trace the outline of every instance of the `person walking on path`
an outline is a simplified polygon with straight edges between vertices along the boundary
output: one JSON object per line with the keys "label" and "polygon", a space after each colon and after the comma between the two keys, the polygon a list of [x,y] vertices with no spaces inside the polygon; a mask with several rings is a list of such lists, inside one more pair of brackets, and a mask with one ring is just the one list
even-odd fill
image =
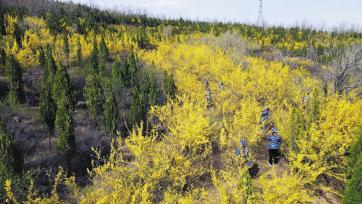
{"label": "person walking on path", "polygon": [[268,124],[269,120],[268,122],[270,111],[270,109],[268,108],[264,108],[264,110],[263,110],[261,115],[261,119],[260,123],[263,125],[262,129],[265,130],[267,129]]}
{"label": "person walking on path", "polygon": [[239,144],[240,144],[236,151],[236,156],[241,156],[241,167],[248,166],[246,167],[251,167],[252,165],[252,163],[249,158],[249,150],[248,143],[246,139],[241,139]]}
{"label": "person walking on path", "polygon": [[214,103],[211,90],[209,85],[209,81],[206,79],[204,82],[205,91],[206,93],[205,92],[207,103],[207,109],[208,109],[214,106]]}
{"label": "person walking on path", "polygon": [[274,127],[272,129],[272,134],[267,138],[268,142],[269,160],[269,164],[272,165],[277,164],[280,154],[280,146],[282,142],[282,140],[280,136],[278,134],[278,129]]}

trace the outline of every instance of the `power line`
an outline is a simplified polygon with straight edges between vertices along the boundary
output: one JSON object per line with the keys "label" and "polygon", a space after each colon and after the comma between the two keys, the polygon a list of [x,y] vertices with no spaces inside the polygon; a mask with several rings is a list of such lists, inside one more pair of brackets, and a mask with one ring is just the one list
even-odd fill
{"label": "power line", "polygon": [[259,10],[258,14],[257,25],[262,27],[264,26],[263,13],[262,8],[263,10],[263,0],[259,0]]}

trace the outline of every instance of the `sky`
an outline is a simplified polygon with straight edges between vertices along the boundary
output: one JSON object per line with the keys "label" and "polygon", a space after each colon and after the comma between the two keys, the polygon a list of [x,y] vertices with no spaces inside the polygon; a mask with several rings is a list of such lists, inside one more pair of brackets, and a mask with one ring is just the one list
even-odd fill
{"label": "sky", "polygon": [[[218,21],[228,21],[247,23],[256,23],[258,15],[258,8],[259,0],[73,0],[73,2],[78,2],[96,6],[102,8],[123,10],[128,9],[135,11],[147,12],[149,15],[171,18],[178,18],[180,17],[197,20]],[[353,25],[362,29],[362,0],[263,0],[263,17],[265,22],[270,25],[299,25],[306,24],[321,28],[329,29],[335,27],[349,27]]]}

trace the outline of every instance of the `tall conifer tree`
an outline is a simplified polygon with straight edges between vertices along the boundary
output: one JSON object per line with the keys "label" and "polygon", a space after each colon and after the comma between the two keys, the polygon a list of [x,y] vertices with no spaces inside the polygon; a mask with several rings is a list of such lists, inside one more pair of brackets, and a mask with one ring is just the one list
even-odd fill
{"label": "tall conifer tree", "polygon": [[19,63],[12,54],[7,59],[7,66],[6,64],[7,69],[7,73],[9,81],[9,87],[8,100],[10,104],[15,105],[25,103],[25,95],[23,82],[22,77],[22,71]]}
{"label": "tall conifer tree", "polygon": [[71,156],[75,149],[74,124],[73,117],[74,103],[73,94],[70,82],[70,79],[65,67],[61,65],[58,65],[54,79],[53,91],[57,109],[56,112],[56,116],[55,125],[56,129],[57,137],[56,145],[58,150],[61,154],[63,158],[66,162],[70,161]]}

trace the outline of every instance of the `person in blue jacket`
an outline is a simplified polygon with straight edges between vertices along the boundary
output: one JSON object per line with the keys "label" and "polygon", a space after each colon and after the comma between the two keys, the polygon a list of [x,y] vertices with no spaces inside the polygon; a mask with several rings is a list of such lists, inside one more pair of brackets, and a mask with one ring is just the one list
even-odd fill
{"label": "person in blue jacket", "polygon": [[280,146],[282,142],[282,140],[280,136],[278,134],[278,129],[274,127],[272,129],[272,135],[271,135],[267,138],[268,142],[269,160],[269,164],[272,165],[276,164],[278,163],[278,159],[280,155]]}

